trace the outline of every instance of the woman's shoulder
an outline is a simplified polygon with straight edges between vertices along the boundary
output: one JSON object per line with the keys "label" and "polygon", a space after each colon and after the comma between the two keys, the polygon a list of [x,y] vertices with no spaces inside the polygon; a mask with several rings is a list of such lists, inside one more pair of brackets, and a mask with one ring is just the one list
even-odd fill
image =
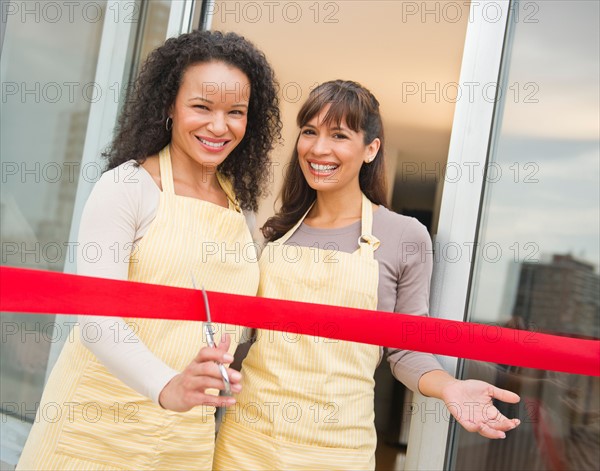
{"label": "woman's shoulder", "polygon": [[158,192],[159,189],[150,173],[135,160],[130,160],[104,172],[96,183],[94,191],[108,192],[125,195],[139,194],[154,190]]}
{"label": "woman's shoulder", "polygon": [[97,224],[100,220],[107,224],[112,224],[116,221],[123,226],[131,227],[136,230],[153,220],[160,201],[160,191],[149,173],[134,160],[130,160],[112,169],[105,171],[95,184],[86,202],[83,218],[91,224]]}
{"label": "woman's shoulder", "polygon": [[400,214],[393,211],[381,205],[374,214],[373,227],[376,237],[380,236],[376,234],[391,236],[399,241],[411,241],[418,242],[431,239],[427,229],[419,220],[413,217]]}
{"label": "woman's shoulder", "polygon": [[86,208],[90,211],[97,213],[105,208],[109,208],[131,216],[142,217],[155,211],[160,197],[160,190],[149,173],[134,160],[130,160],[104,172],[94,186],[86,203]]}

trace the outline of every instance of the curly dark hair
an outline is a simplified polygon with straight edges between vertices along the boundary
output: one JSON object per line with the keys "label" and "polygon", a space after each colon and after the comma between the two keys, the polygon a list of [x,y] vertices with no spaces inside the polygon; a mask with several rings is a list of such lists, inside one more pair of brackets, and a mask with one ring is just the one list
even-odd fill
{"label": "curly dark hair", "polygon": [[276,142],[281,139],[281,122],[277,92],[278,86],[274,73],[263,53],[250,42],[238,34],[196,30],[168,40],[149,55],[142,68],[119,118],[115,136],[110,146],[102,155],[109,160],[107,171],[133,158],[140,164],[148,157],[157,153],[171,141],[171,133],[165,129],[165,121],[177,95],[184,73],[189,66],[204,62],[219,61],[238,68],[249,78],[251,88],[246,131],[243,139],[218,168],[221,173],[232,180],[236,195],[243,209],[257,211],[258,198],[265,193],[270,162],[269,155]]}
{"label": "curly dark hair", "polygon": [[[340,80],[333,80],[321,84],[310,92],[308,99],[302,106],[297,116],[297,125],[301,128],[328,106],[330,106],[323,120],[325,124],[334,124],[339,126],[343,119],[351,130],[358,132],[364,132],[363,143],[367,145],[377,138],[380,140],[380,147],[373,161],[362,165],[358,177],[361,190],[371,202],[379,205],[386,206],[387,183],[385,169],[384,146],[384,132],[379,103],[372,93],[357,82]],[[316,191],[309,186],[299,165],[297,146],[295,146],[292,154],[291,163],[287,169],[281,193],[281,207],[277,214],[269,218],[261,229],[264,237],[269,242],[279,239],[298,221],[316,199]]]}

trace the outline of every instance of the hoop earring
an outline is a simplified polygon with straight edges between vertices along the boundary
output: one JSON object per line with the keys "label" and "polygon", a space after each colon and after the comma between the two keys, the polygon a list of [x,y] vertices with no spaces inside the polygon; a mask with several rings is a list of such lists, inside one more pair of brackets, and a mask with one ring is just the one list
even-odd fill
{"label": "hoop earring", "polygon": [[165,128],[167,132],[170,132],[172,129],[173,125],[173,121],[171,117],[169,115],[166,119],[165,124]]}

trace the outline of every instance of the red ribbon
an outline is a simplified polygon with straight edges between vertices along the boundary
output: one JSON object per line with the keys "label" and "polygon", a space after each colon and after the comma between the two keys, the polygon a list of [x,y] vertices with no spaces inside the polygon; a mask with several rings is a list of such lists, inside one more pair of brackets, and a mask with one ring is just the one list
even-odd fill
{"label": "red ribbon", "polygon": [[[213,321],[222,323],[344,340],[510,365],[594,376],[600,376],[600,341],[579,339],[487,325],[411,315],[253,297],[215,292],[209,292]],[[205,320],[202,294],[196,290],[72,275],[60,273],[0,266],[0,310],[6,312],[79,314],[141,318],[201,321]]]}

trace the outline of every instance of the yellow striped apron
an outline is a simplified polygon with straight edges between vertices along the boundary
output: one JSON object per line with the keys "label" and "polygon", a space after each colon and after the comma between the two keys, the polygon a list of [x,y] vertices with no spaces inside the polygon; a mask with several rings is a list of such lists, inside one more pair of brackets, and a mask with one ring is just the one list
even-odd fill
{"label": "yellow striped apron", "polygon": [[[112,469],[135,470],[211,470],[214,449],[214,407],[200,406],[185,413],[167,411],[128,387],[112,375],[79,340],[79,333],[76,327],[72,339],[65,346],[45,388],[36,419],[18,466],[22,470],[46,469],[57,470],[107,470]],[[159,153],[162,190],[155,220],[131,255],[128,280],[164,285],[192,288],[190,272],[208,290],[249,295],[256,295],[259,281],[257,255],[245,218],[235,200],[231,184],[219,175],[219,182],[229,198],[229,209],[208,202],[175,194],[169,147]],[[138,336],[153,353],[174,369],[182,371],[207,343],[200,322],[191,322],[130,319]],[[232,334],[231,352],[235,351],[242,329],[232,326],[216,325],[217,339],[222,331]],[[49,405],[60,412],[47,418]],[[178,306],[157,306],[157,309],[172,310]]]}
{"label": "yellow striped apron", "polygon": [[[237,397],[237,404],[227,409],[217,437],[214,470],[290,470],[375,469],[376,432],[374,426],[374,371],[380,359],[380,347],[357,343],[325,339],[321,337],[259,330],[256,341],[243,363],[243,390]],[[372,204],[363,194],[362,211],[362,234],[357,251],[352,254],[284,244],[300,225],[304,217],[281,239],[266,246],[259,261],[261,277],[258,295],[273,298],[376,310],[379,269],[373,253],[379,243],[372,235]],[[332,324],[314,325],[316,335],[335,334],[336,326]],[[369,320],[365,318],[365,329]]]}

